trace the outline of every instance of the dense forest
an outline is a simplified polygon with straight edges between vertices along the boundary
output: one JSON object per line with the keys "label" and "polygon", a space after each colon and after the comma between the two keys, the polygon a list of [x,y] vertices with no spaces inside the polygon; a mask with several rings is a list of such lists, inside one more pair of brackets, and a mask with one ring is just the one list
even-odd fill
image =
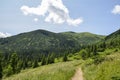
{"label": "dense forest", "polygon": [[[12,75],[12,74],[16,74],[23,70],[27,68],[35,68],[39,66],[50,64],[55,62],[55,59],[60,58],[62,57],[62,61],[68,61],[67,56],[72,53],[74,56],[74,53],[79,52],[83,60],[87,59],[87,58],[99,55],[99,52],[103,52],[104,50],[109,48],[110,49],[116,48],[116,52],[120,47],[120,29],[115,32],[107,36],[93,34],[85,32],[85,33],[66,32],[62,33],[55,33],[43,30],[38,30],[26,33],[19,34],[11,37],[5,38],[1,38],[0,41],[0,78]],[[96,64],[100,63],[102,59],[99,60],[99,58],[93,57],[95,58],[95,62]]]}

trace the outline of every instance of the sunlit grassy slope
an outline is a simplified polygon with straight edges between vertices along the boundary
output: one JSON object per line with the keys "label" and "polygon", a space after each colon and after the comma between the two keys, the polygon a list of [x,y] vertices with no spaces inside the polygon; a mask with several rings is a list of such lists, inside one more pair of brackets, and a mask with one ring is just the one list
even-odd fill
{"label": "sunlit grassy slope", "polygon": [[43,66],[33,69],[31,69],[25,70],[20,73],[4,79],[2,80],[70,80],[73,75],[74,75],[76,67],[81,64],[81,61],[77,60],[79,61],[73,61],[65,62],[61,62],[53,64]]}
{"label": "sunlit grassy slope", "polygon": [[93,60],[90,59],[86,61],[84,66],[83,67],[84,76],[85,80],[120,80],[120,51],[118,52],[112,52],[112,54],[107,55],[101,63],[97,64],[93,64]]}
{"label": "sunlit grassy slope", "polygon": [[[107,49],[103,52],[100,52],[97,58],[92,57],[88,59],[84,60],[75,60],[78,55],[77,52],[74,56],[73,54],[70,59],[75,61],[61,62],[60,62],[48,65],[42,66],[39,67],[34,69],[30,69],[24,70],[20,73],[7,78],[2,79],[5,80],[71,80],[71,78],[75,73],[76,68],[80,65],[82,68],[83,72],[84,80],[120,80],[120,50],[112,49]],[[96,59],[97,59],[98,62],[96,62]]]}

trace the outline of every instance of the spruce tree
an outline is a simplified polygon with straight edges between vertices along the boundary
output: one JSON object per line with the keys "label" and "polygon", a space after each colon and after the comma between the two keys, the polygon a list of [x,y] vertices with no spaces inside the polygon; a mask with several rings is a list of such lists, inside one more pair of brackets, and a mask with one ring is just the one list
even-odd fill
{"label": "spruce tree", "polygon": [[16,53],[14,53],[11,55],[10,64],[11,65],[13,72],[13,74],[17,72],[18,72],[17,69],[18,57]]}
{"label": "spruce tree", "polygon": [[19,73],[21,71],[22,67],[22,62],[23,61],[19,60],[17,66],[17,73]]}
{"label": "spruce tree", "polygon": [[46,59],[44,55],[41,62],[41,65],[45,65],[46,63]]}
{"label": "spruce tree", "polygon": [[68,59],[66,53],[63,58],[63,60],[65,63]]}
{"label": "spruce tree", "polygon": [[2,59],[1,58],[2,58],[0,53],[0,79],[1,80],[3,75],[2,74],[3,70],[2,69],[2,63],[1,65]]}
{"label": "spruce tree", "polygon": [[38,63],[38,61],[36,59],[33,64],[33,68],[35,68],[39,66]]}
{"label": "spruce tree", "polygon": [[48,55],[46,59],[46,64],[49,64],[50,62],[50,56]]}
{"label": "spruce tree", "polygon": [[97,55],[97,46],[96,45],[94,46],[93,55]]}
{"label": "spruce tree", "polygon": [[82,60],[83,59],[84,60],[89,57],[87,51],[84,49],[83,48],[80,52]]}
{"label": "spruce tree", "polygon": [[25,61],[27,60],[23,61],[22,68],[25,69],[28,67],[27,61]]}
{"label": "spruce tree", "polygon": [[50,57],[50,63],[54,63],[55,56],[53,52]]}

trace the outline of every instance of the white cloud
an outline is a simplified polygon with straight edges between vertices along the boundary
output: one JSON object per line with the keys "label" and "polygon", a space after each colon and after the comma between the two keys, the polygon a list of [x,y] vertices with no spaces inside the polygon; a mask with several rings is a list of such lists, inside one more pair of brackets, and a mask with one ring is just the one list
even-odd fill
{"label": "white cloud", "polygon": [[38,20],[38,18],[34,18],[34,21],[37,22]]}
{"label": "white cloud", "polygon": [[10,36],[12,35],[8,33],[4,33],[0,32],[0,38],[5,38]]}
{"label": "white cloud", "polygon": [[[63,3],[62,0],[42,0],[41,5],[37,6],[38,7],[34,7],[22,6],[21,8],[22,12],[26,15],[31,15],[32,14],[40,16],[45,16],[45,20],[46,22],[50,22],[58,24],[61,24],[65,22],[69,24],[70,25],[76,26],[82,23],[84,21],[80,18],[76,19],[72,19],[69,15],[69,12],[67,8]],[[47,12],[48,14],[49,15],[46,14]]]}
{"label": "white cloud", "polygon": [[113,14],[120,14],[120,5],[116,5],[112,11]]}
{"label": "white cloud", "polygon": [[81,17],[80,19],[72,20],[73,19],[68,19],[67,21],[69,25],[71,25],[78,26],[76,25],[83,22],[83,19]]}

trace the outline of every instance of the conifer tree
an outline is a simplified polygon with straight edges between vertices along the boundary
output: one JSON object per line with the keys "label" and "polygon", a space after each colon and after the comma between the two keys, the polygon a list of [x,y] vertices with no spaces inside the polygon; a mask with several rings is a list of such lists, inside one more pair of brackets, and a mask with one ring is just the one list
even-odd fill
{"label": "conifer tree", "polygon": [[28,67],[27,61],[26,60],[24,61],[23,62],[22,68],[25,69]]}
{"label": "conifer tree", "polygon": [[14,53],[11,55],[10,64],[11,65],[13,72],[13,74],[17,72],[17,69],[18,57],[16,53]]}
{"label": "conifer tree", "polygon": [[68,59],[66,53],[63,58],[63,60],[65,63]]}
{"label": "conifer tree", "polygon": [[49,56],[49,63],[51,63],[49,64],[54,63],[54,59],[55,59],[54,53],[51,53]]}
{"label": "conifer tree", "polygon": [[2,69],[2,63],[1,65],[2,59],[1,58],[2,58],[0,53],[0,79],[1,80],[3,75],[2,74],[3,70]]}
{"label": "conifer tree", "polygon": [[41,65],[45,65],[46,63],[46,59],[44,55],[41,62]]}
{"label": "conifer tree", "polygon": [[93,54],[96,55],[97,55],[97,46],[95,45],[94,47]]}
{"label": "conifer tree", "polygon": [[86,59],[88,56],[88,54],[86,50],[84,49],[83,48],[80,52],[82,59]]}
{"label": "conifer tree", "polygon": [[33,68],[35,68],[39,66],[38,63],[38,61],[36,59],[33,63]]}

